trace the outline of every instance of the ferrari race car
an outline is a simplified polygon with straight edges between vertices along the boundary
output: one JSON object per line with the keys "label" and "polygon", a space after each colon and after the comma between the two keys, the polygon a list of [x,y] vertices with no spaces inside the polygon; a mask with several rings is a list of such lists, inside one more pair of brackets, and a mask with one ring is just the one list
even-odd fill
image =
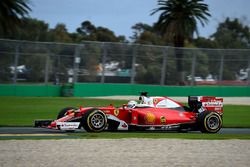
{"label": "ferrari race car", "polygon": [[182,132],[193,131],[200,131],[206,133],[216,133],[222,128],[223,102],[223,98],[219,98],[212,96],[188,96],[188,107],[167,97],[149,97],[146,92],[140,94],[139,101],[130,101],[118,108],[111,105],[104,107],[82,107],[78,108],[68,107],[61,110],[58,115],[56,120],[35,120],[35,127],[44,127],[52,129],[67,130],[72,130],[84,128],[88,132],[100,132],[106,130],[112,131],[123,130],[127,130],[131,131],[136,130],[174,130]]}

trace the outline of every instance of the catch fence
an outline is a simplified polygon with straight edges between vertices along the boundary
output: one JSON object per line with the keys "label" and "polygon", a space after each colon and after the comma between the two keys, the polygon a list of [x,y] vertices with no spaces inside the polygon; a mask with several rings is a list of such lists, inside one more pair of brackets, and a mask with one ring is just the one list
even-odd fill
{"label": "catch fence", "polygon": [[16,84],[23,83],[48,85],[48,84],[83,83],[121,83],[142,84],[165,85],[237,85],[250,85],[250,49],[213,49],[191,48],[177,48],[166,46],[142,45],[139,44],[125,43],[92,42],[88,41],[78,44],[64,43],[40,42],[20,41],[12,40],[0,39],[0,83],[8,84],[11,83]]}

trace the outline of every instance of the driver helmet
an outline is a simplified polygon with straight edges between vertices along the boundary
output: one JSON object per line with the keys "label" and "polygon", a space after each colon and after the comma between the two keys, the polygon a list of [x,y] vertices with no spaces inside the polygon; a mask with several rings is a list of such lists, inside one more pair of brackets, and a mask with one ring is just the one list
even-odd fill
{"label": "driver helmet", "polygon": [[133,101],[129,101],[128,104],[128,108],[135,108],[135,107],[138,103],[137,102],[132,100]]}

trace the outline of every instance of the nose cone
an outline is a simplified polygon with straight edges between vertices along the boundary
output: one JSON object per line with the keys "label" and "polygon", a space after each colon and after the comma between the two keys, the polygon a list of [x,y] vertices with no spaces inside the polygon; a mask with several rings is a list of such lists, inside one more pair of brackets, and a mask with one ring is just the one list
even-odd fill
{"label": "nose cone", "polygon": [[56,127],[56,122],[54,121],[47,127],[50,128]]}

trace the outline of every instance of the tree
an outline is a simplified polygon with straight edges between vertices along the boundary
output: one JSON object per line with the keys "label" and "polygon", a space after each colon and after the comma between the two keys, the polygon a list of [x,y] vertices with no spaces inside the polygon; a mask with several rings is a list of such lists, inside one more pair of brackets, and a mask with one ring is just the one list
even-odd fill
{"label": "tree", "polygon": [[35,19],[29,18],[23,18],[22,20],[21,18],[21,23],[19,27],[17,28],[15,32],[13,32],[11,36],[8,38],[21,40],[38,41],[48,41],[49,35],[49,25],[43,21]]}
{"label": "tree", "polygon": [[216,32],[211,36],[214,41],[218,44],[218,47],[223,48],[238,48],[236,49],[245,48],[249,48],[250,44],[250,28],[242,23],[241,23],[239,19],[236,18],[232,20],[230,18],[226,18],[224,22],[220,23],[218,27]]}
{"label": "tree", "polygon": [[200,48],[218,48],[217,43],[213,40],[209,38],[201,37],[199,37],[195,39],[191,42],[197,47]]}
{"label": "tree", "polygon": [[20,22],[20,19],[28,15],[29,11],[31,11],[31,9],[28,5],[28,0],[1,0],[0,3],[0,32],[4,34],[4,33],[13,31]]}
{"label": "tree", "polygon": [[59,24],[57,24],[54,29],[51,29],[50,31],[51,41],[58,42],[72,42],[72,40],[69,33],[68,32],[66,28],[66,25],[61,23]]}
{"label": "tree", "polygon": [[[219,48],[234,49],[249,49],[250,47],[250,30],[249,26],[243,24],[240,20],[236,18],[234,19],[226,18],[224,22],[220,23],[216,31],[211,37],[211,38],[217,44]],[[239,75],[240,70],[246,70],[249,66],[249,52],[245,51],[236,50],[228,52],[223,51],[224,59],[224,63],[223,78],[224,80],[228,80],[237,79],[236,77],[237,73]],[[218,55],[218,57],[222,57],[220,56]]]}
{"label": "tree", "polygon": [[[184,42],[189,39],[193,37],[194,32],[198,33],[197,25],[197,21],[199,21],[203,27],[208,20],[209,15],[208,5],[203,3],[203,0],[158,0],[159,7],[153,10],[152,15],[161,12],[158,20],[156,24],[157,27],[160,31],[162,35],[173,41],[175,47],[184,47]],[[176,57],[176,68],[178,72],[180,82],[184,82],[184,76],[182,58],[183,60],[183,54],[181,49],[176,49],[175,53]]]}
{"label": "tree", "polygon": [[143,23],[137,23],[131,27],[133,31],[133,36],[130,38],[136,41],[139,37],[140,39],[141,34],[147,31],[148,32],[153,32],[153,27],[147,24]]}
{"label": "tree", "polygon": [[137,65],[136,70],[136,77],[135,79],[137,83],[159,84],[160,83],[160,79],[161,67],[158,65],[162,64],[162,60],[163,54],[162,56],[163,51],[157,47],[151,47],[149,46],[145,47],[144,45],[163,45],[165,44],[163,39],[157,32],[154,26],[149,25],[144,23],[136,23],[136,24],[132,26],[133,32],[133,36],[130,38],[135,42],[133,43],[145,44],[141,45],[133,46],[137,48],[136,49],[137,60],[136,61]]}
{"label": "tree", "polygon": [[133,26],[132,25],[133,32],[133,36],[131,38],[134,42],[135,43],[145,44],[154,45],[163,45],[165,43],[163,38],[160,36],[156,30],[154,25],[152,26],[151,26],[147,24],[142,23],[138,23]]}
{"label": "tree", "polygon": [[77,28],[77,32],[80,34],[85,35],[89,35],[94,32],[96,31],[96,27],[89,21],[85,21],[81,23],[81,27]]}
{"label": "tree", "polygon": [[[107,28],[103,27],[97,27],[94,25],[89,21],[85,21],[81,23],[81,27],[77,28],[77,31],[80,36],[81,40],[93,41],[110,42],[125,42],[125,40],[126,40],[124,36],[116,36],[115,33]],[[79,40],[79,37],[78,38]]]}

